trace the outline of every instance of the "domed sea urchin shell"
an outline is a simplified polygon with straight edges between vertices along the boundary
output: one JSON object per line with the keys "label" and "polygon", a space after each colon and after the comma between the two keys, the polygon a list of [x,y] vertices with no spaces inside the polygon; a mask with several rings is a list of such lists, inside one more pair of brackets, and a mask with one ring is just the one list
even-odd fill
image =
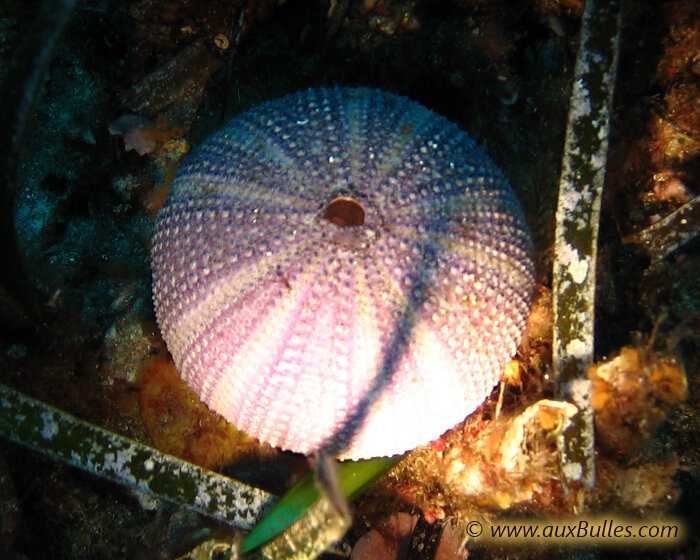
{"label": "domed sea urchin shell", "polygon": [[307,454],[322,447],[344,459],[395,455],[436,438],[476,409],[497,383],[507,360],[514,353],[527,317],[533,283],[533,263],[530,237],[518,203],[504,176],[463,131],[441,116],[406,98],[373,89],[334,88],[303,91],[261,105],[240,115],[202,145],[181,168],[157,220],[152,252],[154,303],[161,332],[182,376],[208,406],[252,435],[275,446]]}

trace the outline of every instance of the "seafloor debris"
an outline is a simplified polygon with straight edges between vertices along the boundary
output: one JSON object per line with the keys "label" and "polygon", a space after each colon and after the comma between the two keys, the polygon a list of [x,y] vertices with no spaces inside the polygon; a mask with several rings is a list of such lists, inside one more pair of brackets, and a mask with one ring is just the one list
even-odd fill
{"label": "seafloor debris", "polygon": [[664,54],[659,63],[656,77],[658,84],[665,88],[662,103],[663,109],[652,127],[652,139],[649,145],[649,154],[654,164],[660,169],[669,166],[681,174],[682,179],[692,178],[697,169],[697,159],[700,155],[700,131],[698,118],[700,114],[700,84],[698,80],[698,72],[700,57],[700,6],[692,0],[677,0],[668,4],[669,33],[664,39]]}
{"label": "seafloor debris", "polygon": [[124,114],[109,123],[108,128],[110,134],[123,136],[125,151],[134,150],[140,155],[145,155],[167,145],[174,140],[182,138],[183,132],[180,127],[170,127],[166,118],[160,114],[155,123],[142,116],[134,114]]}
{"label": "seafloor debris", "polygon": [[[135,150],[140,156],[149,155],[153,163],[150,173],[142,172],[139,176],[125,175],[113,179],[112,186],[125,202],[130,201],[134,194],[138,194],[142,206],[149,212],[156,212],[162,205],[176,173],[177,165],[190,150],[189,142],[184,138],[184,128],[178,124],[171,125],[167,113],[159,113],[153,122],[141,115],[127,113],[111,121],[108,126],[109,134],[123,136],[125,151]],[[182,113],[183,105],[167,112],[171,113],[188,125],[196,106],[191,106],[189,112]]]}
{"label": "seafloor debris", "polygon": [[360,538],[353,548],[351,560],[369,560],[380,557],[389,558],[403,558],[407,552],[412,532],[418,520],[419,516],[400,512],[375,524],[373,529]]}
{"label": "seafloor debris", "polygon": [[368,532],[360,538],[352,549],[351,560],[374,560],[378,558],[429,558],[433,560],[462,560],[467,558],[467,552],[461,548],[462,538],[456,524],[449,522],[432,525],[438,529],[432,536],[436,537],[435,542],[425,543],[422,539],[426,528],[430,533],[432,526],[426,524],[425,519],[402,511],[379,522]]}
{"label": "seafloor debris", "polygon": [[140,115],[132,114],[125,114],[118,117],[109,123],[108,128],[110,134],[122,136],[124,140],[124,149],[127,151],[134,150],[140,155],[144,155],[151,152],[155,149],[156,145],[155,141],[144,134],[144,128],[151,123],[148,119]]}
{"label": "seafloor debris", "polygon": [[656,82],[666,90],[660,102],[660,109],[649,126],[649,135],[645,140],[651,166],[650,173],[653,178],[647,181],[652,186],[653,196],[647,196],[648,213],[654,212],[649,219],[652,224],[624,238],[624,243],[640,243],[647,251],[655,263],[700,234],[700,197],[697,193],[698,162],[700,158],[700,86],[698,80],[697,69],[700,58],[700,9],[696,3],[688,0],[679,0],[668,4],[667,11],[670,21],[669,33],[664,40],[665,52],[657,68]]}
{"label": "seafloor debris", "polygon": [[556,451],[556,442],[577,410],[573,404],[561,401],[540,400],[515,416],[492,421],[467,445],[455,446],[445,452],[442,458],[447,493],[458,497],[461,502],[470,501],[480,507],[496,511],[508,509],[516,505],[531,501],[548,486],[560,478],[559,460]]}
{"label": "seafloor debris", "polygon": [[654,175],[654,184],[653,191],[656,197],[659,202],[669,202],[683,204],[688,202],[691,196],[689,187],[672,171],[668,169],[663,169]]}
{"label": "seafloor debris", "polygon": [[601,511],[612,509],[619,511],[626,511],[639,515],[648,515],[668,512],[677,502],[680,496],[680,490],[675,479],[679,472],[679,460],[675,457],[670,457],[638,465],[627,466],[605,458],[600,459],[597,464],[597,489],[588,499],[589,506]]}
{"label": "seafloor debris", "polygon": [[196,103],[195,108],[201,96],[208,77],[219,65],[218,59],[210,54],[203,41],[201,40],[193,43],[144,78],[123,95],[123,104],[132,110],[148,116],[154,116],[161,112],[167,107],[179,102]]}
{"label": "seafloor debris", "polygon": [[572,403],[543,399],[514,414],[510,412],[487,421],[483,410],[470,418],[462,428],[454,430],[433,445],[416,450],[392,470],[373,492],[373,505],[363,504],[361,510],[371,522],[384,517],[392,507],[420,509],[427,520],[434,521],[451,517],[468,517],[476,512],[489,512],[493,514],[508,510],[526,511],[541,513],[571,510],[560,490],[561,470],[557,448],[557,440],[577,410]]}
{"label": "seafloor debris", "polygon": [[[625,166],[625,173],[616,179],[620,188],[629,190],[629,196],[638,199],[627,215],[620,213],[619,220],[631,223],[626,231],[635,230],[624,238],[622,242],[642,244],[655,263],[669,255],[682,245],[694,238],[700,230],[698,211],[698,174],[700,170],[700,82],[697,71],[700,54],[700,4],[691,0],[676,0],[665,5],[663,15],[667,20],[668,30],[662,39],[664,52],[654,70],[654,86],[662,90],[648,101],[653,110],[645,125]],[[629,189],[629,185],[634,184],[642,189]]]}
{"label": "seafloor debris", "polygon": [[639,451],[646,445],[668,413],[670,407],[686,399],[688,394],[687,381],[682,367],[674,360],[662,357],[646,349],[624,347],[616,357],[608,361],[593,365],[588,371],[588,376],[593,385],[592,404],[595,411],[596,442],[614,456],[627,456]]}
{"label": "seafloor debris", "polygon": [[420,26],[420,22],[418,18],[415,14],[415,1],[407,1],[389,2],[373,0],[365,0],[357,4],[361,13],[366,14],[368,27],[373,30],[388,36],[391,36],[398,32],[405,32],[416,31]]}
{"label": "seafloor debris", "polygon": [[650,226],[639,232],[628,236],[622,240],[626,243],[634,243],[642,245],[651,257],[653,263],[661,260],[696,237],[700,234],[700,194],[663,218],[657,221]]}
{"label": "seafloor debris", "polygon": [[[108,386],[121,382],[130,383],[135,383],[138,374],[145,358],[160,345],[160,338],[156,335],[151,323],[146,321],[131,309],[123,313],[105,332],[101,351],[102,357],[102,363],[103,383]],[[125,287],[123,298],[126,304],[133,296],[134,287]],[[122,302],[115,302],[114,307],[118,308]]]}

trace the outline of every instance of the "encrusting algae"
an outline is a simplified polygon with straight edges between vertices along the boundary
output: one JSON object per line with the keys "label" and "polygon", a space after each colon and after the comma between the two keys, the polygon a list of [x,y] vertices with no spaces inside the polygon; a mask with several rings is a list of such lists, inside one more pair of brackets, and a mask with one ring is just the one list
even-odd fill
{"label": "encrusting algae", "polygon": [[218,415],[210,411],[180,378],[170,357],[165,351],[146,360],[138,376],[140,415],[147,433],[154,446],[163,451],[204,467],[214,469],[230,464],[248,450],[255,441],[236,428]]}
{"label": "encrusting algae", "polygon": [[641,449],[654,434],[663,420],[667,417],[670,407],[684,401],[688,395],[687,379],[682,366],[672,359],[666,358],[643,348],[623,347],[617,357],[590,367],[587,374],[593,385],[592,404],[595,410],[596,439],[597,443],[616,455],[627,456]]}

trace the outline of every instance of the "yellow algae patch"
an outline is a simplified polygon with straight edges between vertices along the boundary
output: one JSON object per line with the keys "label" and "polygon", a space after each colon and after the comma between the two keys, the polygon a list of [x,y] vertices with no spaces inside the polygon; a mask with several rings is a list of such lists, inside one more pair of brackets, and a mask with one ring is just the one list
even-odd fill
{"label": "yellow algae patch", "polygon": [[623,346],[619,355],[608,361],[590,366],[588,376],[592,383],[592,405],[595,411],[596,430],[598,442],[619,455],[626,455],[642,448],[668,414],[669,408],[687,398],[688,392],[686,375],[681,365],[673,360],[643,349]]}
{"label": "yellow algae patch", "polygon": [[169,355],[164,352],[148,359],[140,371],[139,382],[141,389],[139,397],[140,414],[147,433],[155,447],[160,450],[204,467],[215,469],[231,462],[248,450],[255,440],[236,428],[218,415],[210,411],[186,385],[181,379]]}

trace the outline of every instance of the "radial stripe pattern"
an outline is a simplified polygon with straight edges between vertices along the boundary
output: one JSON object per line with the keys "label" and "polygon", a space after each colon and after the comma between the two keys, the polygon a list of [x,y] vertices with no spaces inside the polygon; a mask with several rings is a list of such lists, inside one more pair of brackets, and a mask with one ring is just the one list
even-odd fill
{"label": "radial stripe pattern", "polygon": [[238,116],[205,143],[182,166],[156,222],[152,251],[154,305],[161,332],[182,376],[208,406],[254,436],[282,448],[307,454],[323,447],[343,458],[362,458],[397,454],[436,438],[476,409],[500,379],[505,363],[515,351],[526,320],[533,284],[531,240],[519,205],[504,176],[464,132],[448,120],[404,97],[366,88],[310,89],[268,102]]}

